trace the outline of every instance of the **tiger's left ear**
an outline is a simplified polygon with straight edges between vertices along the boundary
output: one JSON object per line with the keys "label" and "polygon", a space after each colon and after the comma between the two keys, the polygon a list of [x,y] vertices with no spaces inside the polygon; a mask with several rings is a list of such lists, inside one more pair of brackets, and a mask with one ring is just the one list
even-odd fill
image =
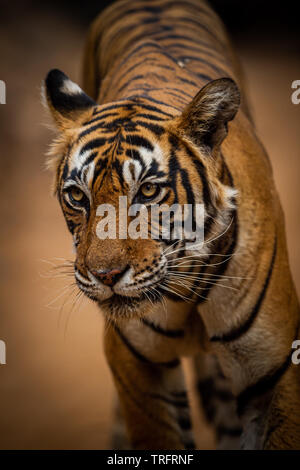
{"label": "tiger's left ear", "polygon": [[85,94],[81,88],[75,83],[70,80],[64,73],[56,69],[52,69],[47,76],[44,85],[44,93],[46,104],[52,116],[57,127],[61,130],[77,127],[80,122],[83,121],[88,113],[96,104],[89,96]]}
{"label": "tiger's left ear", "polygon": [[179,126],[183,133],[193,141],[198,146],[207,148],[212,151],[220,146],[227,134],[227,123],[234,118],[239,108],[240,102],[240,92],[235,82],[229,78],[222,78],[210,82],[199,91],[190,104],[186,107],[181,116]]}

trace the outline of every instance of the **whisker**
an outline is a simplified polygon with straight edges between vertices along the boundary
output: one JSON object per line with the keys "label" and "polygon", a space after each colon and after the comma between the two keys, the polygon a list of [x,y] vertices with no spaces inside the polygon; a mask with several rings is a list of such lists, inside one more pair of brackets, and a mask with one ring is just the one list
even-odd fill
{"label": "whisker", "polygon": [[58,328],[60,328],[61,321],[63,314],[64,313],[65,313],[64,309],[67,305],[71,304],[72,305],[74,301],[74,295],[78,288],[77,285],[74,285],[72,290],[68,296],[69,297],[66,297],[64,301],[61,305],[59,311],[58,319],[57,324]]}
{"label": "whisker", "polygon": [[[209,263],[201,262],[197,261],[201,264],[195,264],[187,266],[182,266],[185,267],[195,267],[199,266],[201,267],[208,266],[206,267],[218,266],[229,261],[229,260],[232,256],[231,254],[228,258],[220,262],[216,263]],[[179,267],[175,264],[173,264],[172,267]]]}
{"label": "whisker", "polygon": [[46,305],[47,309],[48,308],[54,303],[62,297],[68,290],[69,289],[75,285],[75,283],[71,283],[63,287],[58,296],[47,304]]}
{"label": "whisker", "polygon": [[211,238],[206,241],[204,241],[204,245],[210,243],[211,243],[216,240],[218,239],[226,233],[227,233],[227,232],[231,226],[233,222],[234,218],[232,217],[229,224],[228,225],[224,231],[220,234],[213,238]]}
{"label": "whisker", "polygon": [[[174,245],[181,242],[179,241],[181,240],[175,240],[173,244],[172,242],[172,245],[168,246],[163,252],[164,255],[167,255],[167,253]],[[168,254],[172,254],[170,253],[168,253]]]}
{"label": "whisker", "polygon": [[182,256],[183,257],[178,257],[168,260],[168,263],[171,263],[175,261],[186,260],[192,261],[191,258],[194,259],[196,260],[194,261],[201,261],[197,258],[202,257],[206,258],[212,256],[227,257],[231,255],[235,255],[238,253],[234,252],[236,253],[227,254],[213,253],[200,253],[192,255]]}
{"label": "whisker", "polygon": [[171,280],[169,282],[173,284],[178,284],[178,283],[184,287],[186,289],[192,292],[199,297],[205,300],[206,300],[206,298],[202,296],[198,293],[194,291],[191,287],[181,280],[177,279],[175,281]]}
{"label": "whisker", "polygon": [[60,328],[61,320],[64,309],[64,307],[70,303],[74,294],[76,291],[76,289],[77,285],[73,285],[73,288],[71,292],[70,291],[70,296],[66,297],[64,301],[61,305],[58,316],[57,325],[58,329]]}
{"label": "whisker", "polygon": [[[219,234],[215,237],[209,239],[205,241],[201,242],[201,247],[202,247],[211,243],[214,241],[215,241],[227,233],[227,232],[231,226],[234,219],[233,217],[232,217],[229,224],[227,226],[224,231]],[[168,256],[182,250],[184,250],[188,251],[185,246],[182,247],[169,253],[168,252]]]}
{"label": "whisker", "polygon": [[[238,291],[240,290],[236,288],[231,286],[227,286],[219,283],[220,282],[213,282],[203,278],[197,278],[193,280],[198,280],[207,284],[222,287],[233,290]],[[189,280],[189,277],[185,276],[175,276],[175,279],[180,279]],[[194,286],[194,288],[198,288],[204,290],[205,288],[206,287]],[[174,274],[170,275],[173,276],[174,276]]]}
{"label": "whisker", "polygon": [[167,320],[167,307],[166,300],[162,293],[159,292],[155,287],[151,286],[150,285],[149,289],[154,291],[158,297],[161,301],[162,304],[164,308],[166,318]]}
{"label": "whisker", "polygon": [[[191,302],[191,299],[176,291],[171,289],[170,289],[169,285],[167,288],[165,285],[161,285],[160,287],[167,291],[168,291],[176,295],[184,300],[188,301],[186,302]],[[169,280],[168,282],[170,282]],[[173,288],[174,290],[174,287]]]}
{"label": "whisker", "polygon": [[[73,302],[69,311],[67,315],[67,317],[64,330],[64,339],[66,339],[67,331],[69,323],[71,316],[74,312],[75,311],[75,307],[77,307],[77,311],[79,307],[79,300],[82,299],[83,293],[82,291],[78,290],[78,291],[75,296],[75,300]],[[82,300],[80,304],[81,306],[82,302]]]}
{"label": "whisker", "polygon": [[[200,276],[209,276],[218,278],[233,279],[238,279],[243,280],[247,279],[249,280],[254,278],[252,277],[248,277],[230,276],[217,274],[209,273],[199,273]],[[189,275],[192,277],[199,277],[197,272],[189,271],[176,271],[168,270],[169,273],[176,274],[184,274]]]}

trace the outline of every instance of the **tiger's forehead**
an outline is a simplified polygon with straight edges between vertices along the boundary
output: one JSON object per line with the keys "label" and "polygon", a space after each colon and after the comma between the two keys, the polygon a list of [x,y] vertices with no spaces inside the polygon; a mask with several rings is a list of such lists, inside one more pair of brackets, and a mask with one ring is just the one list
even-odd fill
{"label": "tiger's forehead", "polygon": [[65,181],[74,181],[90,190],[97,190],[105,181],[118,182],[121,187],[131,188],[139,182],[155,178],[160,180],[167,175],[167,153],[164,149],[164,139],[160,139],[159,136],[130,120],[128,124],[114,120],[106,121],[106,127],[103,123],[88,134],[82,135],[86,130],[81,129],[70,148],[63,173]]}

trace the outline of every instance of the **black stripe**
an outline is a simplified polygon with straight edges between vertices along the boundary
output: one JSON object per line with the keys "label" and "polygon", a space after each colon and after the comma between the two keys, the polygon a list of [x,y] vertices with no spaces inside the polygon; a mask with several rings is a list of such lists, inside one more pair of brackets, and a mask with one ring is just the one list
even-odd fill
{"label": "black stripe", "polygon": [[273,270],[276,256],[277,248],[277,237],[275,236],[273,252],[272,257],[267,276],[264,283],[263,288],[255,305],[246,321],[243,324],[227,333],[220,336],[213,336],[210,340],[215,342],[217,341],[228,342],[233,341],[238,339],[249,330],[256,318],[264,299],[269,285]]}
{"label": "black stripe", "polygon": [[118,81],[120,84],[125,77],[127,75],[136,68],[140,66],[140,65],[144,65],[144,64],[154,60],[151,58],[147,58],[149,59],[146,59],[136,62],[122,73],[122,74],[118,76]]}
{"label": "black stripe", "polygon": [[[93,114],[94,116],[98,116],[107,111],[112,110],[114,109],[119,110],[123,108],[128,109],[126,110],[131,111],[133,108],[134,104],[132,103],[128,103],[126,98],[122,99],[119,99],[118,102],[116,102],[105,107],[101,107],[101,108],[96,110]],[[123,100],[126,103],[122,103]],[[104,106],[106,105],[101,105]]]}
{"label": "black stripe", "polygon": [[[143,28],[142,32],[130,37],[131,38],[124,43],[124,51],[130,51],[130,49],[141,42],[146,40],[151,41],[156,41],[157,35],[172,31],[172,26],[170,25],[160,23],[155,25],[151,27]],[[125,38],[128,32],[132,32],[133,29],[131,25],[122,28],[122,34]],[[118,30],[115,35],[109,37],[112,44],[115,36],[120,36],[120,32]]]}
{"label": "black stripe", "polygon": [[117,158],[113,161],[113,167],[116,171],[118,175],[119,183],[121,184],[122,188],[125,188],[126,186],[123,175],[123,166]]}
{"label": "black stripe", "polygon": [[[153,15],[157,15],[157,14],[161,13],[161,7],[147,6],[143,4],[142,6],[134,8],[128,8],[128,3],[123,4],[118,6],[119,16],[115,17],[113,17],[113,22],[116,23],[123,20],[126,16],[131,16],[141,14],[149,13]],[[149,17],[153,17],[149,15],[142,18],[139,18],[139,21],[143,21]],[[132,30],[132,26],[130,25],[130,26]]]}
{"label": "black stripe", "polygon": [[222,425],[218,425],[216,429],[218,439],[219,439],[225,435],[233,437],[239,437],[242,433],[242,427],[239,426],[235,427],[229,427]]}
{"label": "black stripe", "polygon": [[142,74],[131,77],[128,81],[127,81],[118,89],[118,93],[120,93],[133,82],[139,80],[145,79],[144,75],[140,75]]}
{"label": "black stripe", "polygon": [[[230,229],[227,233],[227,238],[221,237],[217,240],[217,246],[213,249],[217,253],[222,253],[225,255],[225,259],[219,264],[214,272],[216,277],[216,284],[218,281],[220,276],[224,274],[229,264],[233,254],[234,254],[237,243],[238,235],[238,219],[237,212],[233,210],[233,218]],[[198,304],[200,304],[206,300],[214,284],[210,284],[202,292],[202,298],[198,299]],[[218,248],[218,244],[223,244],[227,240],[231,240],[230,246],[226,250],[224,254],[225,247]],[[219,257],[211,257],[217,261],[219,263]],[[205,270],[202,270],[201,274],[205,274]]]}
{"label": "black stripe", "polygon": [[206,419],[209,423],[213,421],[216,414],[216,407],[213,401],[213,398],[215,390],[215,381],[210,377],[205,379],[200,379],[197,384],[197,388],[199,393],[203,408]]}
{"label": "black stripe", "polygon": [[83,146],[80,151],[81,154],[89,150],[94,150],[94,149],[104,145],[106,143],[106,139],[100,138],[98,138],[90,141]]}
{"label": "black stripe", "polygon": [[163,362],[154,362],[145,357],[144,355],[134,348],[132,344],[129,341],[123,334],[119,328],[115,325],[114,324],[114,329],[118,334],[123,343],[130,351],[136,358],[142,362],[153,365],[154,366],[161,366],[169,368],[177,367],[180,363],[179,359],[175,359],[171,361]]}
{"label": "black stripe", "polygon": [[[177,88],[164,86],[162,87],[156,87],[153,85],[149,83],[144,82],[144,83],[128,89],[128,92],[141,91],[145,91],[143,92],[147,93],[146,97],[148,98],[148,94],[155,92],[159,91],[163,91],[168,95],[176,97],[176,99],[180,100],[185,106],[194,96],[195,95],[191,95]],[[189,98],[187,99],[186,99],[181,95],[185,95]]]}
{"label": "black stripe", "polygon": [[147,42],[143,42],[143,43],[138,45],[128,53],[126,57],[124,57],[119,66],[120,67],[122,67],[133,55],[142,50],[146,48],[151,48],[156,50],[161,50],[161,46],[154,42],[151,41]]}
{"label": "black stripe", "polygon": [[164,11],[168,10],[168,8],[169,8],[173,9],[174,7],[181,8],[186,12],[188,8],[189,8],[194,11],[190,13],[193,15],[196,15],[200,17],[202,17],[202,15],[208,15],[206,16],[211,17],[214,11],[207,5],[201,5],[200,7],[199,1],[197,4],[189,2],[185,0],[171,0],[170,2],[166,3],[164,3],[163,7]]}
{"label": "black stripe", "polygon": [[[162,110],[152,105],[146,104],[139,102],[136,105],[137,107],[142,109],[151,111],[156,112],[165,116],[168,118],[172,118],[173,116],[173,115]],[[158,102],[156,103],[163,104],[165,103]]]}
{"label": "black stripe", "polygon": [[83,124],[84,126],[88,126],[93,123],[96,122],[98,122],[109,117],[117,116],[119,114],[115,112],[111,112],[113,113],[106,113],[98,115],[97,116],[97,117],[91,120],[87,121],[84,123]]}
{"label": "black stripe", "polygon": [[97,130],[101,127],[102,127],[102,122],[99,123],[91,127],[86,129],[86,130],[81,132],[78,138],[78,139],[82,139],[82,138],[87,136]]}
{"label": "black stripe", "polygon": [[133,117],[136,118],[145,118],[150,120],[159,121],[165,121],[168,119],[157,116],[153,114],[142,113],[138,113]]}
{"label": "black stripe", "polygon": [[127,134],[125,139],[128,144],[132,146],[143,147],[150,151],[152,151],[155,149],[154,148],[151,142],[147,139],[139,135],[133,134]]}
{"label": "black stripe", "polygon": [[[196,27],[204,30],[216,41],[221,45],[223,50],[224,50],[225,46],[223,43],[224,42],[205,25],[200,23],[197,19],[189,17],[182,17],[181,16],[180,21],[191,24],[196,25]],[[213,47],[213,46],[214,45],[210,46]]]}
{"label": "black stripe", "polygon": [[81,168],[79,172],[80,176],[81,179],[82,172],[86,169],[86,168],[96,157],[98,153],[99,152],[92,152],[88,158],[86,159]]}
{"label": "black stripe", "polygon": [[[180,34],[176,34],[170,33],[172,34],[169,34],[154,38],[157,40],[161,40],[163,41],[173,39],[171,40],[183,41],[187,41],[192,43],[196,45],[204,47],[203,51],[207,53],[208,54],[212,54],[206,49],[211,49],[215,52],[219,51],[216,51],[214,45],[206,42],[197,38],[197,39],[193,36],[188,36]],[[171,42],[171,43],[163,46],[168,47],[172,47],[173,45],[177,46],[182,44],[184,45],[185,44],[179,42],[175,43]],[[187,46],[186,43],[185,46]]]}
{"label": "black stripe", "polygon": [[[180,94],[180,95],[184,95],[188,97],[191,101],[194,97],[194,94],[187,93],[187,92],[182,90],[175,87],[165,87],[161,88],[156,88],[159,90],[168,90],[173,91]],[[176,95],[174,94],[176,97],[177,95],[176,93]]]}
{"label": "black stripe", "polygon": [[183,77],[181,77],[177,75],[177,77],[176,78],[180,80],[183,83],[193,86],[198,89],[199,88],[199,84],[191,80],[189,80]]}
{"label": "black stripe", "polygon": [[[138,105],[142,107],[144,106],[139,102],[141,97],[148,101],[165,106],[169,108],[175,109],[175,110],[180,112],[183,111],[179,108],[173,105],[172,105],[160,100],[158,100],[152,97],[144,95],[139,95],[138,98],[136,95],[130,96],[126,99],[131,99],[136,100]],[[170,115],[171,118],[175,116],[174,115]],[[162,110],[161,112],[163,112]]]}
{"label": "black stripe", "polygon": [[142,321],[146,326],[150,328],[154,331],[164,336],[171,338],[179,338],[184,336],[184,330],[176,329],[178,330],[169,330],[171,329],[166,330],[157,325],[143,318]]}
{"label": "black stripe", "polygon": [[161,81],[165,83],[168,83],[169,81],[166,77],[165,75],[159,74],[156,72],[151,72],[151,71],[145,75],[145,77],[149,77],[149,74],[151,79],[154,77]]}
{"label": "black stripe", "polygon": [[99,159],[95,166],[94,173],[93,177],[92,186],[93,187],[98,177],[103,170],[106,170],[108,162],[108,158],[107,157]]}
{"label": "black stripe", "polygon": [[139,177],[143,176],[146,170],[146,167],[144,162],[140,156],[140,155],[138,151],[132,148],[126,149],[126,153],[125,151],[126,156],[133,159],[138,161],[141,165],[142,169],[141,176]]}
{"label": "black stripe", "polygon": [[195,443],[193,441],[189,441],[184,443],[186,451],[187,450],[194,450],[195,448]]}
{"label": "black stripe", "polygon": [[187,399],[188,395],[186,391],[172,391],[171,394],[175,397],[179,398],[183,398]]}
{"label": "black stripe", "polygon": [[201,73],[196,73],[196,76],[201,80],[206,81],[204,82],[208,82],[212,80],[213,80],[213,78],[205,74]]}
{"label": "black stripe", "polygon": [[112,371],[113,375],[116,380],[122,387],[125,390],[126,394],[139,409],[151,420],[155,421],[161,426],[162,426],[170,431],[170,430],[174,431],[169,422],[164,421],[158,415],[148,411],[148,410],[144,405],[142,399],[143,396],[139,390],[139,396],[135,393],[136,389],[136,384],[132,385],[132,384],[127,385],[114,367],[110,363],[110,367]]}
{"label": "black stripe", "polygon": [[[170,91],[169,91],[165,89],[165,94],[171,96],[175,97],[177,101],[181,103],[185,106],[187,105],[190,99],[185,98],[180,95],[182,94],[178,95],[177,93]],[[162,89],[156,88],[158,89],[152,89],[149,91],[160,91],[164,89]]]}
{"label": "black stripe", "polygon": [[203,196],[203,200],[205,207],[206,211],[210,214],[212,213],[212,208],[214,208],[212,201],[211,192],[209,186],[206,168],[203,163],[188,145],[187,143],[183,141],[182,144],[185,150],[191,159],[194,166],[198,174],[202,184]]}
{"label": "black stripe", "polygon": [[181,416],[178,420],[178,423],[181,429],[185,431],[191,430],[192,426],[192,425],[191,421],[189,417],[185,417]]}
{"label": "black stripe", "polygon": [[127,121],[128,123],[128,119],[129,118],[120,116],[115,119],[111,121],[101,123],[101,121],[98,125],[99,128],[108,129],[112,131],[113,131],[125,124]]}
{"label": "black stripe", "polygon": [[200,394],[211,400],[214,398],[221,401],[228,402],[234,400],[235,400],[235,398],[231,391],[229,390],[218,388],[217,383],[218,382],[214,380],[210,377],[209,377],[205,379],[200,379],[197,383],[197,387],[199,391]]}
{"label": "black stripe", "polygon": [[157,136],[161,136],[165,131],[165,129],[161,126],[148,122],[138,120],[134,122],[142,127],[143,127],[149,130],[154,134]]}
{"label": "black stripe", "polygon": [[153,65],[157,68],[164,69],[172,71],[174,71],[174,68],[164,64],[159,63],[155,58],[151,57],[150,57],[137,62],[136,62],[125,71],[119,76],[118,77],[118,82],[120,83],[125,77],[127,75],[135,69],[141,65],[145,65],[146,62],[149,66]]}
{"label": "black stripe", "polygon": [[[62,203],[61,196],[61,192],[63,184],[67,177],[69,170],[68,160],[70,151],[70,146],[68,149],[68,154],[66,154],[66,156],[62,158],[57,168],[56,173],[56,181],[58,181],[58,187],[56,187],[55,191],[55,195],[57,196],[60,203],[61,204]],[[61,173],[62,171],[62,177],[60,177]]]}
{"label": "black stripe", "polygon": [[68,220],[66,216],[65,219],[67,224],[68,230],[69,228],[70,233],[74,234],[74,232],[77,226],[78,226],[80,225],[75,223],[71,220],[69,218]]}
{"label": "black stripe", "polygon": [[150,397],[164,402],[172,405],[179,408],[188,408],[189,406],[188,400],[186,399],[180,400],[176,400],[157,393],[152,393],[148,395],[150,396]]}
{"label": "black stripe", "polygon": [[228,402],[234,400],[235,398],[231,391],[230,390],[220,389],[216,387],[214,393],[215,397],[219,400],[223,401],[224,402]]}
{"label": "black stripe", "polygon": [[[227,62],[219,56],[219,57],[215,55],[215,54],[200,46],[194,41],[191,38],[190,41],[195,43],[194,47],[189,44],[179,43],[171,43],[167,46],[170,50],[175,49],[181,49],[189,51],[192,51],[200,54],[204,54],[208,56],[213,60],[218,61],[228,66]],[[181,51],[182,55],[183,51]],[[177,53],[178,54],[179,50]]]}

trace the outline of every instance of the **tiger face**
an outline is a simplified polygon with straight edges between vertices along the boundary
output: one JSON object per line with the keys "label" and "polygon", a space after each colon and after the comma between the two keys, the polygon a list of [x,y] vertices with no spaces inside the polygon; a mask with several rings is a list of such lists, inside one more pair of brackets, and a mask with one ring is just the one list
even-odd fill
{"label": "tiger face", "polygon": [[[45,93],[47,104],[58,130],[58,136],[52,147],[50,161],[56,175],[55,190],[69,229],[73,237],[76,254],[74,273],[78,287],[90,298],[98,303],[104,311],[115,316],[145,315],[154,302],[161,302],[164,294],[177,295],[180,287],[172,282],[172,272],[188,269],[179,261],[189,253],[190,258],[209,255],[210,241],[222,231],[228,222],[228,216],[234,205],[235,190],[221,180],[224,170],[220,152],[220,146],[227,133],[227,123],[234,118],[239,106],[239,92],[234,82],[228,78],[212,81],[202,89],[180,114],[170,107],[150,101],[139,96],[99,105],[89,97],[74,83],[60,71],[54,70],[48,74],[45,84]],[[153,220],[149,215],[153,206],[168,208],[175,204],[181,207],[188,204],[192,208],[197,204],[204,206],[204,244],[191,255],[187,250],[187,239],[171,236],[174,229],[174,218],[170,217],[169,237],[162,237],[159,231],[161,216],[157,218],[157,225],[153,228]],[[143,205],[143,220],[148,236],[130,236],[127,229],[134,220],[128,208],[135,205]],[[99,223],[103,222],[103,209],[109,207],[114,208],[114,222],[117,228],[111,236],[99,236]],[[192,226],[197,223],[192,209]],[[126,204],[120,209],[120,200]],[[153,229],[157,236],[151,236]]]}

